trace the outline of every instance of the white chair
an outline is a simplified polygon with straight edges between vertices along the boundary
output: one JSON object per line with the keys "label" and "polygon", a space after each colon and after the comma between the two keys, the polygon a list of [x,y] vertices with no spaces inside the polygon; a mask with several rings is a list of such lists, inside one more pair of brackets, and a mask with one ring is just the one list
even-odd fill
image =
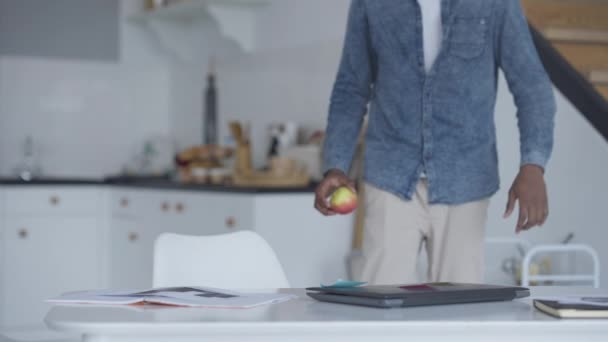
{"label": "white chair", "polygon": [[[539,282],[548,281],[575,284],[587,283],[596,288],[600,288],[600,262],[597,252],[591,247],[587,245],[542,245],[534,247],[528,251],[522,263],[522,286],[528,286],[533,282]],[[588,274],[568,274],[530,275],[530,266],[534,258],[544,253],[557,253],[564,254],[581,253],[585,254],[590,258],[592,265],[592,273]]]}
{"label": "white chair", "polygon": [[249,231],[244,231],[230,234],[211,236],[188,236],[172,234],[163,234],[156,239],[154,253],[153,287],[179,286],[202,286],[229,289],[263,289],[288,288],[289,284],[282,267],[275,253],[266,241],[256,233]]}

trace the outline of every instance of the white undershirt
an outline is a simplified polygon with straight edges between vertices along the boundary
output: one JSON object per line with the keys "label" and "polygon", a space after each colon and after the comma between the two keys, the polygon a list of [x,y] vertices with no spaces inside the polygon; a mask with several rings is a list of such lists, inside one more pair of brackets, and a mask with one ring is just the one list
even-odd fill
{"label": "white undershirt", "polygon": [[439,54],[443,37],[442,27],[441,4],[441,0],[418,0],[422,12],[423,30],[423,41],[424,51],[425,69],[427,73],[431,70],[435,60]]}
{"label": "white undershirt", "polygon": [[[417,0],[421,8],[423,25],[423,43],[424,53],[425,71],[428,73],[431,69],[440,51],[443,37],[442,26],[441,4],[441,0]],[[426,179],[427,175],[425,171],[421,175],[421,179]]]}

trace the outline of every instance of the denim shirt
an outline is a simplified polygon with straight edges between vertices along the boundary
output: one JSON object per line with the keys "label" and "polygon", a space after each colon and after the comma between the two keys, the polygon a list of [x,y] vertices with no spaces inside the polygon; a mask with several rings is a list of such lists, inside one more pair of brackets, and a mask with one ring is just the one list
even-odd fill
{"label": "denim shirt", "polygon": [[365,143],[365,182],[409,200],[422,173],[426,173],[429,189],[429,202],[433,204],[461,204],[489,197],[499,189],[499,181],[494,112],[497,90],[498,69],[502,69],[515,100],[520,138],[521,165],[532,164],[545,168],[553,147],[554,118],[556,109],[552,86],[535,49],[519,0],[442,0],[443,41],[440,53],[430,71],[425,73],[422,34],[422,15],[417,0],[352,0],[342,58],[332,94],[324,150],[324,168],[348,171],[356,148],[357,138],[369,106],[368,126]]}

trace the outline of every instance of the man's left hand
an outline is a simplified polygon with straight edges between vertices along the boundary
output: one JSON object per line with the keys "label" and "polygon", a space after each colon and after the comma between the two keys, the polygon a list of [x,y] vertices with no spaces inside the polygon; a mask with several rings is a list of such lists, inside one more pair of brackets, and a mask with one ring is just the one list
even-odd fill
{"label": "man's left hand", "polygon": [[533,165],[526,165],[521,168],[509,192],[509,197],[506,210],[504,217],[507,218],[512,214],[515,208],[515,203],[519,201],[519,216],[516,228],[517,234],[523,230],[528,230],[536,226],[542,226],[545,222],[549,215],[547,190],[544,178],[544,171],[541,167]]}

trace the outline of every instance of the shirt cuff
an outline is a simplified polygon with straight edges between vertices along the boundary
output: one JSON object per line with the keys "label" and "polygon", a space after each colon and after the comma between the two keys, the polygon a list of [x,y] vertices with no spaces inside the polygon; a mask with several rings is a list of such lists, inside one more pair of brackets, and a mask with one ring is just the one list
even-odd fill
{"label": "shirt cuff", "polygon": [[349,163],[345,162],[335,161],[325,161],[322,170],[322,174],[325,175],[329,171],[333,169],[339,170],[346,174],[348,174],[349,168]]}
{"label": "shirt cuff", "polygon": [[522,155],[521,161],[521,165],[519,166],[531,165],[535,165],[540,167],[544,170],[545,170],[548,162],[549,157],[544,153],[543,153],[536,151],[532,151]]}

